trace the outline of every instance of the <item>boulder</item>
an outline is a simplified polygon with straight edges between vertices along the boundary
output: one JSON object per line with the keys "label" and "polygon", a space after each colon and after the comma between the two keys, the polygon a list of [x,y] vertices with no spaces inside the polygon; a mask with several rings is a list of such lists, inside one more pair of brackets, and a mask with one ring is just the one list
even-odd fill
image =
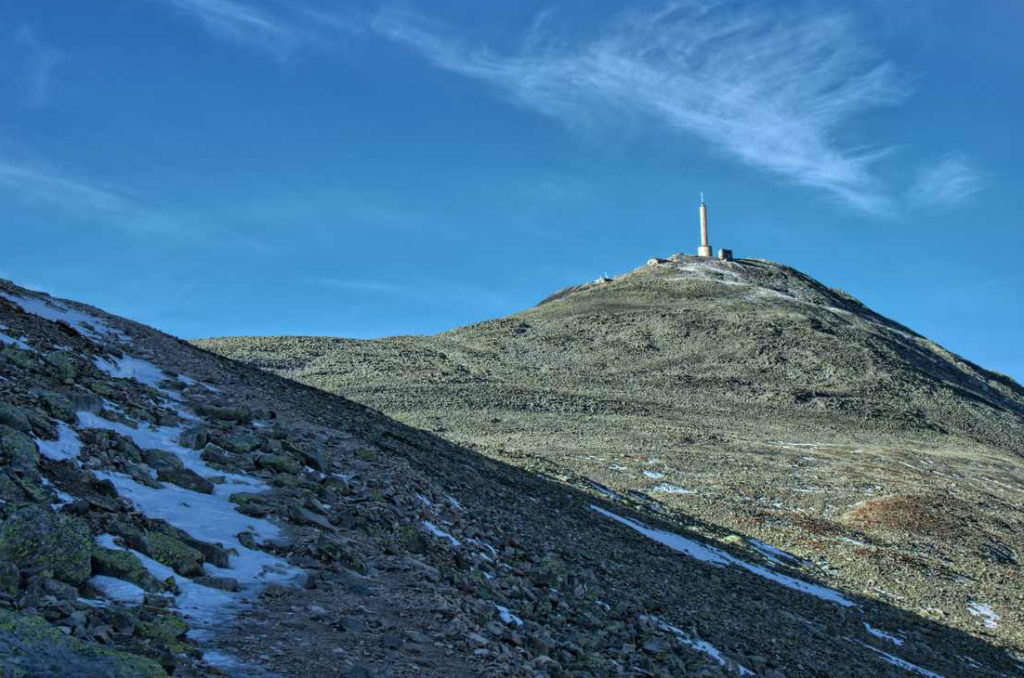
{"label": "boulder", "polygon": [[206,430],[200,427],[194,427],[182,431],[179,437],[179,444],[183,447],[197,450],[202,449],[207,445],[208,439],[208,434]]}
{"label": "boulder", "polygon": [[180,458],[174,453],[162,450],[151,449],[147,450],[143,450],[142,455],[144,462],[151,467],[159,471],[165,469],[182,469],[184,465]]}
{"label": "boulder", "polygon": [[159,664],[152,659],[115,650],[69,636],[39,616],[0,609],[0,647],[4,648],[0,667],[3,676],[104,676],[108,678],[166,678],[167,674]]}
{"label": "boulder", "polygon": [[125,550],[110,549],[94,545],[92,552],[92,573],[96,575],[103,575],[118,578],[135,584],[148,592],[161,592],[164,588],[160,581],[146,570],[144,566],[134,554]]}
{"label": "boulder", "polygon": [[5,560],[0,560],[0,593],[4,593],[13,596],[18,594],[20,587],[20,573],[18,568],[15,564]]}
{"label": "boulder", "polygon": [[222,436],[217,436],[214,441],[218,445],[222,448],[230,452],[241,454],[245,454],[257,449],[261,446],[262,442],[261,438],[255,435],[245,432],[237,432]]}
{"label": "boulder", "polygon": [[200,458],[205,462],[219,466],[227,466],[231,464],[231,457],[226,451],[213,443],[208,443],[201,453]]}
{"label": "boulder", "polygon": [[314,448],[310,448],[285,442],[283,446],[298,456],[305,464],[318,471],[325,472],[328,470],[328,465],[321,452]]}
{"label": "boulder", "polygon": [[165,482],[169,482],[185,489],[206,494],[212,494],[214,490],[214,486],[212,483],[193,471],[185,468],[159,468],[157,475],[158,480]]}
{"label": "boulder", "polygon": [[140,537],[131,538],[132,546],[146,555],[170,567],[180,575],[190,577],[204,575],[202,565],[205,559],[201,552],[178,539],[169,535],[156,531],[149,531]]}
{"label": "boulder", "polygon": [[296,474],[301,471],[301,466],[296,460],[289,456],[276,454],[260,454],[255,457],[255,463],[258,468],[269,470],[279,473],[285,473]]}
{"label": "boulder", "polygon": [[37,506],[27,506],[14,513],[0,528],[0,559],[7,560],[22,569],[40,567],[52,573],[55,578],[77,586],[84,582],[91,574],[92,539],[86,527],[77,521]]}
{"label": "boulder", "polygon": [[73,357],[69,351],[50,351],[44,355],[44,360],[51,368],[52,374],[59,380],[66,383],[74,380],[77,375],[77,366]]}
{"label": "boulder", "polygon": [[44,409],[52,416],[57,419],[69,424],[74,424],[76,421],[76,412],[72,403],[69,399],[59,394],[53,393],[47,393],[42,396],[42,401]]}
{"label": "boulder", "polygon": [[194,582],[200,585],[229,592],[236,592],[241,589],[237,580],[230,577],[208,576],[203,576],[194,578]]}
{"label": "boulder", "polygon": [[14,429],[23,433],[32,433],[32,426],[28,414],[25,410],[5,402],[0,402],[0,425],[4,425]]}
{"label": "boulder", "polygon": [[38,468],[40,457],[35,441],[25,433],[0,423],[0,458],[5,466],[16,472],[21,473],[33,471]]}
{"label": "boulder", "polygon": [[199,408],[199,414],[216,419],[244,424],[250,423],[252,418],[251,412],[244,408],[207,406]]}

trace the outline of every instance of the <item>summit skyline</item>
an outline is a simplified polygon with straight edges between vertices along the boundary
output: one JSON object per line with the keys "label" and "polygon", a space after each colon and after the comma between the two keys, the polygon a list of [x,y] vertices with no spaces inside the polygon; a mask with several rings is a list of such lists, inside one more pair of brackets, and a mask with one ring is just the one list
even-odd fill
{"label": "summit skyline", "polygon": [[694,249],[693,204],[702,189],[715,215],[715,244],[796,267],[851,294],[981,365],[1024,380],[1019,344],[1024,273],[1014,264],[1022,249],[1019,126],[1024,96],[1006,84],[1019,81],[1024,64],[1014,32],[1024,9],[987,1],[967,12],[951,1],[898,9],[882,3],[719,3],[529,2],[486,10],[466,1],[451,4],[245,0],[101,0],[85,8],[70,2],[0,8],[0,205],[5,246],[0,275],[50,292],[79,298],[187,337],[218,335],[307,334],[359,337],[431,333],[529,307],[554,288],[632,269],[649,258]]}

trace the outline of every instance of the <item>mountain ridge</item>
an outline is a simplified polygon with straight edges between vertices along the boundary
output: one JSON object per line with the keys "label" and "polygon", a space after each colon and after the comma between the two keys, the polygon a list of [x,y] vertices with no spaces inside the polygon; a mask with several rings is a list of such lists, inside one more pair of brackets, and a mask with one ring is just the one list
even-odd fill
{"label": "mountain ridge", "polygon": [[981,368],[848,296],[788,267],[759,260],[716,261],[684,256],[652,262],[624,275],[566,288],[524,312],[427,336],[356,340],[309,337],[229,338],[196,342],[201,346],[261,368],[367,404],[406,423],[433,431],[494,459],[550,476],[583,491],[754,536],[822,567],[851,590],[883,590],[887,600],[912,610],[937,610],[966,630],[981,624],[972,606],[980,600],[997,607],[1002,618],[993,632],[1014,647],[1022,643],[1014,626],[1024,593],[1014,582],[1024,548],[1019,498],[1024,489],[1024,389],[1008,377]]}
{"label": "mountain ridge", "polygon": [[[746,450],[710,435],[655,459],[637,455],[610,481],[591,471],[609,465],[600,444],[571,457],[598,467],[572,466],[563,459],[474,449],[393,419],[364,404],[257,369],[91,307],[0,283],[0,671],[12,675],[346,676],[740,676],[1013,675],[1023,672],[1017,635],[1020,591],[1014,584],[1020,517],[1003,506],[1015,490],[1017,468],[999,456],[1005,488],[992,484],[988,510],[978,510],[972,488],[933,484],[961,458],[930,457],[934,468],[915,487],[944,498],[945,511],[935,511],[926,494],[867,493],[869,501],[844,508],[845,524],[807,510],[798,528],[818,530],[811,545],[770,513],[776,466],[812,489],[818,478],[855,471],[824,465],[830,453],[816,448]],[[952,565],[937,570],[957,586],[937,585],[927,539],[910,546],[883,532],[894,520],[912,520],[931,537],[990,548],[990,561],[966,584]],[[616,425],[635,423],[628,403],[568,391],[563,391],[564,410],[538,430],[594,431],[568,417],[581,408],[623,408],[623,416],[595,415]],[[907,557],[933,570],[933,596],[909,599],[889,586],[902,574],[884,568]],[[735,481],[736,497],[766,512],[729,522],[706,507],[735,508],[723,483]],[[865,449],[858,455],[897,475],[901,466],[883,450]],[[704,480],[683,489],[677,467],[690,465]],[[971,457],[970,480],[995,471],[988,460]],[[745,469],[761,459],[760,489],[751,494]],[[638,472],[665,492],[622,480]],[[497,422],[529,434],[531,419]],[[965,538],[957,511],[975,520]],[[845,488],[830,487],[831,501],[842,504]],[[486,432],[492,422],[474,415],[473,426]],[[660,441],[651,431],[641,431],[649,449]],[[537,390],[524,382],[523,398],[536,399]],[[551,414],[550,403],[536,400],[538,413]],[[597,440],[581,435],[575,447]]]}

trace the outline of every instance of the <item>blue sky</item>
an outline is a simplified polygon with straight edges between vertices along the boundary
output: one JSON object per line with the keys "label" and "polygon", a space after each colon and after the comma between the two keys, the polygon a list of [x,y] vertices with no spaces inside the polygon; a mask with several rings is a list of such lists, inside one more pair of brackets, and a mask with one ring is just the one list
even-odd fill
{"label": "blue sky", "polygon": [[1022,334],[1024,171],[1024,51],[1017,33],[1024,20],[1024,5],[997,0],[972,2],[638,2],[591,0],[503,3],[276,0],[50,0],[0,6],[0,277],[95,304],[187,338],[237,334],[312,334],[361,337],[434,332],[524,309],[560,287],[635,268],[649,257],[696,250],[696,202],[702,189],[710,205],[712,245],[789,264],[849,293],[970,359],[1024,381]]}

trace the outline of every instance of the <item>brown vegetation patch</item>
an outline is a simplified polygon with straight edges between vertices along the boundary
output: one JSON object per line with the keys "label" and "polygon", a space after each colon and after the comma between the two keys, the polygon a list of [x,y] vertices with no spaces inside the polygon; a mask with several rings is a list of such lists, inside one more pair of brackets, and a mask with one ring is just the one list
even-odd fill
{"label": "brown vegetation patch", "polygon": [[843,517],[843,522],[856,529],[882,531],[901,531],[937,537],[952,538],[964,535],[969,529],[964,520],[964,515],[969,515],[969,508],[962,500],[940,495],[890,495],[860,502],[851,508]]}

